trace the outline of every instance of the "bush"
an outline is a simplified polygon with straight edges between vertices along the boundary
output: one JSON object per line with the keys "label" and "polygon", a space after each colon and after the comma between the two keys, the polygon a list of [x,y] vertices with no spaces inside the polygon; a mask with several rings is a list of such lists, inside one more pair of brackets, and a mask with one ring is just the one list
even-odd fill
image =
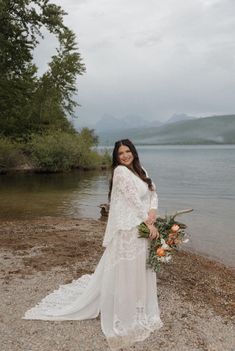
{"label": "bush", "polygon": [[107,150],[105,150],[102,154],[102,164],[107,165],[111,165],[112,161],[112,157],[109,151]]}
{"label": "bush", "polygon": [[[107,163],[107,159],[90,149],[92,143],[91,136],[94,134],[89,134],[86,129],[86,133],[82,132],[78,134],[59,131],[49,132],[45,135],[31,135],[31,141],[27,144],[25,152],[31,153],[31,159],[34,165],[45,171],[49,171],[53,172],[60,171],[66,171],[72,168],[80,167],[93,168]],[[87,136],[89,136],[88,141]]]}
{"label": "bush", "polygon": [[22,152],[20,144],[16,143],[5,137],[1,137],[0,140],[0,170],[5,170],[7,169],[16,167],[25,162],[25,158]]}
{"label": "bush", "polygon": [[31,154],[31,159],[35,167],[40,168],[45,171],[50,171],[54,172],[62,170],[67,170],[71,168],[74,163],[76,159],[76,137],[71,134],[64,132],[51,132],[44,135],[31,135],[31,140],[26,147]]}

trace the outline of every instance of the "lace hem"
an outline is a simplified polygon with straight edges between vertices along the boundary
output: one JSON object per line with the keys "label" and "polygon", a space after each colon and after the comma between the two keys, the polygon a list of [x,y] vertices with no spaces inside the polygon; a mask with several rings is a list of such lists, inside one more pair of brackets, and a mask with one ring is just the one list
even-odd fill
{"label": "lace hem", "polygon": [[163,324],[160,318],[155,317],[151,317],[147,318],[146,315],[144,319],[138,320],[133,324],[131,328],[127,329],[123,328],[120,321],[117,318],[114,323],[114,330],[116,334],[110,335],[105,335],[109,346],[112,351],[118,350],[124,347],[129,347],[136,342],[142,341],[149,337],[150,333],[156,330],[162,328]]}
{"label": "lace hem", "polygon": [[92,274],[85,274],[78,279],[71,282],[70,284],[60,285],[59,289],[56,290],[41,300],[36,306],[32,308],[27,311],[22,319],[50,319],[49,315],[54,316],[64,310],[71,305],[71,301],[75,300],[79,295],[82,295],[87,286],[91,279]]}

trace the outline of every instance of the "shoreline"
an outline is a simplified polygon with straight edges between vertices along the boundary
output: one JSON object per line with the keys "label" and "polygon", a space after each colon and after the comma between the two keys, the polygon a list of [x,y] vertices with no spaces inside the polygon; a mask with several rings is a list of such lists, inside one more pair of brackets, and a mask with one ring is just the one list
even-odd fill
{"label": "shoreline", "polygon": [[[46,351],[57,350],[62,351],[109,350],[100,326],[100,317],[92,320],[80,321],[67,321],[63,323],[39,321],[20,320],[25,311],[36,304],[46,295],[59,287],[59,285],[68,283],[84,274],[88,274],[93,272],[105,249],[102,245],[103,234],[106,226],[106,221],[91,219],[72,219],[65,217],[44,217],[30,220],[0,220],[0,278],[2,283],[0,321],[1,327],[2,351]],[[234,269],[195,253],[181,250],[174,254],[172,262],[164,266],[162,270],[157,274],[157,290],[163,326],[160,330],[152,333],[150,337],[141,343],[137,343],[130,350],[141,351],[155,350],[157,345],[164,351],[234,351],[235,319],[235,274]],[[58,342],[58,346],[55,342],[54,334]]]}
{"label": "shoreline", "polygon": [[191,247],[190,248],[186,247],[184,248],[186,249],[181,249],[179,250],[190,254],[201,257],[202,259],[205,258],[205,259],[210,261],[213,262],[219,266],[221,266],[227,269],[231,270],[235,272],[235,265],[233,265],[226,263],[221,260],[216,256],[210,255],[212,254],[207,254],[204,252],[199,251]]}
{"label": "shoreline", "polygon": [[83,166],[75,167],[69,170],[63,171],[64,170],[56,171],[49,171],[44,169],[26,165],[22,165],[22,166],[12,168],[4,169],[0,169],[0,177],[1,175],[20,174],[18,173],[27,174],[49,174],[66,173],[81,171],[87,172],[88,171],[94,171],[107,170],[111,167],[109,165],[89,166]]}

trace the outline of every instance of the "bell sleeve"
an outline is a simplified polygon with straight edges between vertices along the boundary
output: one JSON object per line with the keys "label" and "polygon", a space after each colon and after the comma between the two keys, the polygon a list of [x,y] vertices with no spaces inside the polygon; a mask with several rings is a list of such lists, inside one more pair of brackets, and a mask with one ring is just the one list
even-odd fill
{"label": "bell sleeve", "polygon": [[154,183],[152,182],[154,189],[155,190],[151,191],[150,196],[150,209],[156,209],[157,211],[158,207],[158,196],[156,191],[156,187]]}
{"label": "bell sleeve", "polygon": [[115,169],[114,173],[113,182],[113,187],[115,187],[118,192],[122,194],[122,195],[126,200],[130,207],[131,207],[136,210],[135,211],[138,217],[139,217],[143,220],[147,219],[147,214],[143,207],[143,205],[138,195],[138,190],[135,185],[129,173],[130,171],[124,166],[119,166]]}
{"label": "bell sleeve", "polygon": [[[154,190],[150,192],[150,209],[156,209],[157,211],[158,207],[158,196],[156,190],[156,186],[154,182],[152,180],[152,183]],[[145,172],[147,177],[149,177],[146,169],[142,166],[142,168]]]}
{"label": "bell sleeve", "polygon": [[141,223],[147,219],[148,214],[144,206],[138,193],[138,190],[133,180],[133,176],[129,173],[132,172],[126,168],[126,166],[119,165],[115,168],[113,176],[113,181],[108,219],[104,235],[103,246],[106,247],[110,244],[113,238],[117,235],[120,230],[124,230],[126,231],[131,230]]}

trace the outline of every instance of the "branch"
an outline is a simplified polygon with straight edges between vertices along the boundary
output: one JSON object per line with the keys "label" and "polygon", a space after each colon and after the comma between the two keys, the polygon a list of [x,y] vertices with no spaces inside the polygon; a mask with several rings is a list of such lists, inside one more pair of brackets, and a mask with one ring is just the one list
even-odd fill
{"label": "branch", "polygon": [[192,212],[194,210],[192,209],[184,209],[186,210],[176,211],[172,218],[174,219],[176,216],[186,213]]}

